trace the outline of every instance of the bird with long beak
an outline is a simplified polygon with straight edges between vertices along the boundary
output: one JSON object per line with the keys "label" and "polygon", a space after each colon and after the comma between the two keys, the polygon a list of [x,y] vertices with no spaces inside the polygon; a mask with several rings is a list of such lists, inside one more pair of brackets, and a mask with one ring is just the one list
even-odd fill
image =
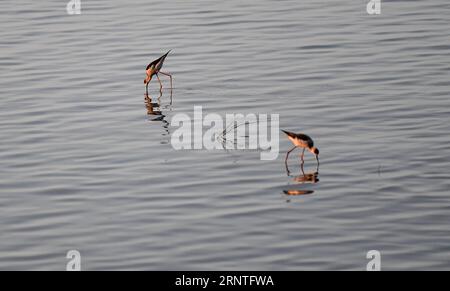
{"label": "bird with long beak", "polygon": [[285,162],[287,163],[289,155],[289,154],[297,148],[302,148],[303,150],[301,157],[302,161],[304,161],[304,154],[306,149],[316,156],[317,163],[319,166],[319,149],[314,146],[314,142],[310,136],[303,134],[298,134],[282,130],[287,136],[290,141],[294,144],[294,147],[287,153]]}
{"label": "bird with long beak", "polygon": [[172,75],[161,71],[162,68],[165,60],[170,51],[164,55],[157,59],[153,61],[147,66],[146,71],[146,78],[144,79],[144,83],[146,87],[146,94],[148,97],[148,86],[154,75],[155,76],[156,75],[160,84],[160,92],[162,92],[162,83],[159,77],[159,73],[167,76],[170,77],[171,86],[171,90],[173,88],[172,83]]}

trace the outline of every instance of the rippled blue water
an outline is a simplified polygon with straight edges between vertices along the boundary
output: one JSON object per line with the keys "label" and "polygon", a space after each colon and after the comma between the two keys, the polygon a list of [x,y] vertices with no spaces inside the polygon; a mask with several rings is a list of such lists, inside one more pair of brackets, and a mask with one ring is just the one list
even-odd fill
{"label": "rippled blue water", "polygon": [[[76,249],[82,253],[82,269],[207,270],[366,270],[366,253],[373,248],[382,252],[382,269],[450,269],[450,142],[450,61],[450,3],[446,0],[424,1],[384,1],[381,15],[371,16],[366,13],[366,1],[268,1],[152,1],[82,0],[82,15],[67,16],[64,1],[4,1],[0,1],[0,269],[37,270],[65,270],[67,250]],[[292,177],[285,175],[284,154],[292,145],[280,134],[282,152],[276,161],[260,161],[258,152],[238,151],[174,151],[169,142],[173,128],[168,124],[175,113],[192,114],[194,105],[202,105],[205,113],[279,113],[282,128],[311,134],[322,152],[318,183],[305,183],[296,158],[290,159]],[[143,96],[144,67],[168,49],[173,49],[164,66],[175,76],[172,107],[165,89],[160,109],[165,116],[148,115]],[[314,174],[314,158],[307,154],[305,174]],[[314,191],[311,195],[285,196],[285,190]],[[150,94],[158,96],[158,84],[152,83]]]}

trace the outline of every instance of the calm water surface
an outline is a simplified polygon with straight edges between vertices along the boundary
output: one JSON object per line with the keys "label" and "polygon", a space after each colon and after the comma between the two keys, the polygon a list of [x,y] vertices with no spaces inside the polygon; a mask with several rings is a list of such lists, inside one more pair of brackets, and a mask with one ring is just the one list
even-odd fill
{"label": "calm water surface", "polygon": [[[384,1],[381,16],[370,16],[365,12],[366,1],[268,1],[143,1],[82,1],[82,15],[69,17],[65,10],[66,1],[0,1],[0,270],[64,270],[67,250],[76,249],[82,253],[83,270],[173,270],[177,269],[198,270],[366,270],[366,253],[373,249],[381,251],[384,270],[450,269],[450,97],[450,1]],[[291,177],[285,175],[284,154],[291,146],[287,139],[281,139],[281,153],[276,161],[260,161],[258,152],[238,151],[175,151],[170,144],[170,120],[176,112],[192,115],[194,104],[203,106],[204,113],[279,113],[281,128],[312,134],[321,152],[321,168],[316,176],[314,158],[308,154],[303,176],[296,157],[290,159]],[[169,104],[168,90],[164,91],[159,109],[163,116],[149,115],[144,102],[144,69],[147,63],[172,48],[164,68],[174,75],[173,106]],[[151,95],[158,96],[158,84],[152,83]]]}

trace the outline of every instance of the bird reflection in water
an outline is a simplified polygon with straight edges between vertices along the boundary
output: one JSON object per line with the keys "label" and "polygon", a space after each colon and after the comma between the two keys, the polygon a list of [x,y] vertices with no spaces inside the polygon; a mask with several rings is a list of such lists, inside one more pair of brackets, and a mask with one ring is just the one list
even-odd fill
{"label": "bird reflection in water", "polygon": [[[319,181],[319,168],[318,165],[315,171],[305,172],[304,169],[304,163],[301,163],[301,174],[295,176],[291,175],[288,164],[286,162],[286,169],[288,177],[294,178],[293,179],[293,181],[300,185],[311,184],[317,184]],[[313,190],[305,189],[285,189],[287,190],[283,190],[283,193],[287,195],[292,196],[311,195],[315,192]]]}
{"label": "bird reflection in water", "polygon": [[150,116],[157,116],[162,115],[162,113],[159,109],[160,107],[159,103],[153,103],[152,99],[147,95],[145,98],[145,105],[147,110],[147,114]]}
{"label": "bird reflection in water", "polygon": [[166,115],[161,110],[166,109],[170,111],[172,110],[171,104],[163,107],[160,102],[162,96],[162,92],[161,92],[157,100],[159,102],[153,102],[152,98],[147,94],[145,96],[145,106],[147,110],[147,115],[151,117],[149,121],[156,122],[160,122],[164,131],[163,136],[167,138],[160,143],[164,144],[168,144],[170,141],[170,133],[169,128],[170,124],[166,119]]}

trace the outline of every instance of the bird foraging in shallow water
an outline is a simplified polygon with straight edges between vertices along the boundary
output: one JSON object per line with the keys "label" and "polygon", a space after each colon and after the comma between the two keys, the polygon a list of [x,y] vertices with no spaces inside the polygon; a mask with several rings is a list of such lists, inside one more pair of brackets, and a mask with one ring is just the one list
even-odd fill
{"label": "bird foraging in shallow water", "polygon": [[287,163],[289,155],[289,154],[297,148],[302,148],[303,150],[301,157],[303,163],[304,159],[304,154],[306,149],[315,155],[318,164],[319,166],[319,149],[314,146],[314,142],[310,136],[303,134],[298,134],[282,130],[288,137],[288,138],[294,145],[294,147],[287,153],[285,162]]}
{"label": "bird foraging in shallow water", "polygon": [[146,71],[146,78],[144,79],[144,83],[146,86],[146,94],[148,97],[148,86],[154,75],[155,77],[155,74],[160,84],[160,92],[162,92],[162,83],[159,77],[159,73],[160,73],[169,77],[170,77],[171,86],[171,90],[173,88],[172,83],[172,75],[161,71],[162,68],[165,60],[170,51],[164,55],[157,59],[153,61],[147,66]]}

